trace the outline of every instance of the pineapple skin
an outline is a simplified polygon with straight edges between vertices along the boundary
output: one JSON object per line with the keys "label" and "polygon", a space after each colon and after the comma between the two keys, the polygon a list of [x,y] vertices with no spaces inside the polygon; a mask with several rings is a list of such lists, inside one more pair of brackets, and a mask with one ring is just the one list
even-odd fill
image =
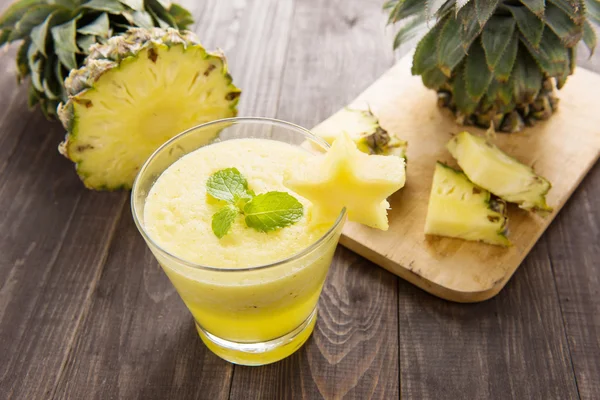
{"label": "pineapple skin", "polygon": [[[223,54],[206,52],[192,32],[155,28],[151,29],[133,28],[123,35],[110,38],[107,44],[92,46],[88,57],[82,67],[72,71],[65,80],[65,88],[69,97],[68,101],[58,106],[58,115],[67,132],[64,140],[59,146],[59,152],[75,163],[77,173],[87,188],[97,190],[112,190],[130,189],[138,170],[152,152],[167,140],[188,128],[216,119],[237,116],[237,105],[241,91],[233,84]],[[192,103],[181,104],[180,109],[173,110],[172,105],[182,102],[177,98],[145,97],[141,94],[128,114],[112,103],[122,94],[123,88],[119,87],[119,76],[137,64],[146,63],[150,65],[171,58],[170,72],[183,75],[191,69],[196,69],[189,87],[203,76],[218,82],[205,90],[211,93],[188,100]],[[95,128],[105,122],[112,123],[117,128],[120,120],[142,120],[144,107],[152,100],[172,109],[164,113],[163,120],[170,118],[171,124],[155,135],[144,136],[133,123],[125,126],[131,129]],[[208,108],[207,113],[190,116],[193,110],[203,106],[203,100],[222,94],[217,105]],[[136,76],[121,81],[142,88],[151,84],[146,79],[136,83]],[[107,109],[104,115],[94,115],[93,111],[99,102]],[[154,73],[155,79],[160,82],[166,77]],[[162,108],[158,107],[156,114],[163,114]],[[179,62],[172,61],[179,55]]]}
{"label": "pineapple skin", "polygon": [[502,200],[492,198],[490,193],[470,182],[465,174],[437,161],[429,201],[424,234],[450,237],[473,241],[479,241],[493,245],[510,246],[511,244],[507,237],[507,225],[506,204]]}
{"label": "pineapple skin", "polygon": [[460,133],[449,141],[447,148],[469,179],[474,183],[506,201],[518,204],[520,208],[531,211],[551,212],[552,208],[546,203],[546,195],[552,186],[548,180],[536,174],[532,168],[521,163],[481,137],[475,136],[465,131]]}

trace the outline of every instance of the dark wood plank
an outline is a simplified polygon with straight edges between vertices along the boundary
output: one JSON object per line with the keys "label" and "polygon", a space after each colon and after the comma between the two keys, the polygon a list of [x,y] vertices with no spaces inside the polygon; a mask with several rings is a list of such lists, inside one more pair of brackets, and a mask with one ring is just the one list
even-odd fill
{"label": "dark wood plank", "polygon": [[[319,303],[319,317],[314,334],[304,347],[291,357],[275,364],[261,368],[235,367],[231,395],[232,399],[255,398],[317,398],[338,399],[397,398],[399,391],[398,372],[397,277],[340,247],[337,252]],[[383,36],[385,19],[379,0],[359,1],[338,1],[317,0],[296,2],[279,101],[278,117],[310,128],[349,102],[393,64],[393,54]]]}
{"label": "dark wood plank", "polygon": [[98,286],[91,296],[91,305],[82,322],[56,391],[55,398],[80,398],[95,399],[116,398],[133,399],[198,398],[223,399],[228,397],[232,366],[215,356],[202,345],[195,331],[192,319],[182,302],[141,238],[133,222],[130,211],[127,207],[118,226],[114,241]]}
{"label": "dark wood plank", "polygon": [[64,358],[68,351],[68,342],[77,328],[78,322],[85,309],[85,300],[94,284],[94,278],[104,256],[115,218],[120,213],[125,196],[121,194],[99,195],[84,191],[71,163],[58,154],[57,147],[63,136],[63,129],[59,124],[46,121],[37,110],[31,114],[27,109],[25,86],[16,85],[13,53],[12,49],[0,57],[0,68],[7,73],[0,75],[0,88],[3,93],[0,103],[4,111],[0,119],[0,228],[0,292],[0,398],[45,398],[52,389]]}
{"label": "dark wood plank", "polygon": [[[574,369],[577,385],[581,399],[600,399],[600,250],[600,208],[597,203],[600,196],[600,165],[596,165],[585,179],[561,212],[543,239],[548,243],[547,247],[555,279]],[[600,52],[596,51],[590,58],[588,51],[580,46],[578,57],[578,64],[583,67],[600,73]]]}
{"label": "dark wood plank", "polygon": [[600,197],[600,165],[596,165],[561,212],[546,235],[547,249],[551,262],[566,329],[567,336],[577,383],[581,399],[600,399],[600,209],[598,201]]}
{"label": "dark wood plank", "polygon": [[447,302],[434,297],[405,282],[400,284],[400,326],[401,344],[400,348],[402,392],[403,397],[425,399],[471,399],[482,398],[505,399],[577,399],[577,391],[559,305],[545,243],[537,245],[503,291],[496,297],[483,303],[468,305]]}

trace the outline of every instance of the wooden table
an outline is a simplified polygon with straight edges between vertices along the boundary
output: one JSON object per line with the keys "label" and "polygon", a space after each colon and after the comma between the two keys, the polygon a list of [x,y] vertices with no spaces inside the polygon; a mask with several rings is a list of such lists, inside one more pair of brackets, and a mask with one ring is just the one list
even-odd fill
{"label": "wooden table", "polygon": [[[73,165],[55,151],[64,131],[59,124],[46,122],[39,112],[27,112],[25,87],[15,84],[14,48],[0,56],[0,250],[0,399],[255,399],[306,398],[391,399],[399,397],[419,399],[600,399],[600,165],[596,165],[500,295],[484,303],[468,305],[449,303],[423,292],[343,248],[339,247],[320,301],[320,318],[313,336],[299,352],[284,361],[263,368],[235,367],[211,354],[197,337],[190,315],[146,247],[132,220],[127,193],[96,193],[83,189],[73,170]],[[386,29],[380,0],[260,0],[250,1],[190,0],[185,2],[197,18],[195,29],[207,47],[220,47],[228,54],[235,82],[244,90],[239,114],[275,117],[311,127],[351,100],[395,62],[391,46],[392,29]],[[600,56],[585,64],[600,72]]]}

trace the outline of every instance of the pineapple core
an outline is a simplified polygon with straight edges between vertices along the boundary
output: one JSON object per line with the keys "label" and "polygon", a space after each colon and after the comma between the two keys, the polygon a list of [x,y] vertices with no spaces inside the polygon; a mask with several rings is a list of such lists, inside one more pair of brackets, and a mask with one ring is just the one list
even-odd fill
{"label": "pineapple core", "polygon": [[368,155],[360,151],[355,143],[347,133],[343,133],[334,141],[332,146],[325,155],[317,155],[315,161],[287,171],[283,184],[312,202],[311,221],[315,223],[327,223],[335,220],[344,207],[347,211],[348,218],[352,221],[383,230],[388,230],[387,210],[390,203],[385,199],[405,185],[405,166],[403,158],[392,156]]}

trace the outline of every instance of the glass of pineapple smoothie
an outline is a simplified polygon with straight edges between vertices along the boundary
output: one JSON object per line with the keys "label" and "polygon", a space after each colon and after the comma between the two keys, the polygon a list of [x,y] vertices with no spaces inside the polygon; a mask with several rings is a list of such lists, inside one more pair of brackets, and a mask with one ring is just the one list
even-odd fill
{"label": "glass of pineapple smoothie", "polygon": [[[310,202],[285,187],[283,181],[285,171],[304,163],[310,163],[314,156],[300,144],[307,143],[326,149],[328,144],[301,127],[278,120],[262,118],[233,118],[208,123],[186,131],[167,142],[150,157],[139,172],[132,191],[132,209],[135,222],[144,239],[194,317],[199,335],[208,348],[225,360],[242,365],[263,365],[277,361],[295,352],[309,337],[315,326],[318,300],[346,217],[344,209],[332,223],[318,225],[310,222]],[[224,207],[223,201],[213,198],[207,191],[207,181],[215,172],[235,167],[247,181],[248,190],[254,194],[276,191],[291,193],[303,206],[302,216],[289,226],[266,232],[247,227],[243,214],[236,215],[227,234],[219,238],[211,227],[212,216]]]}

